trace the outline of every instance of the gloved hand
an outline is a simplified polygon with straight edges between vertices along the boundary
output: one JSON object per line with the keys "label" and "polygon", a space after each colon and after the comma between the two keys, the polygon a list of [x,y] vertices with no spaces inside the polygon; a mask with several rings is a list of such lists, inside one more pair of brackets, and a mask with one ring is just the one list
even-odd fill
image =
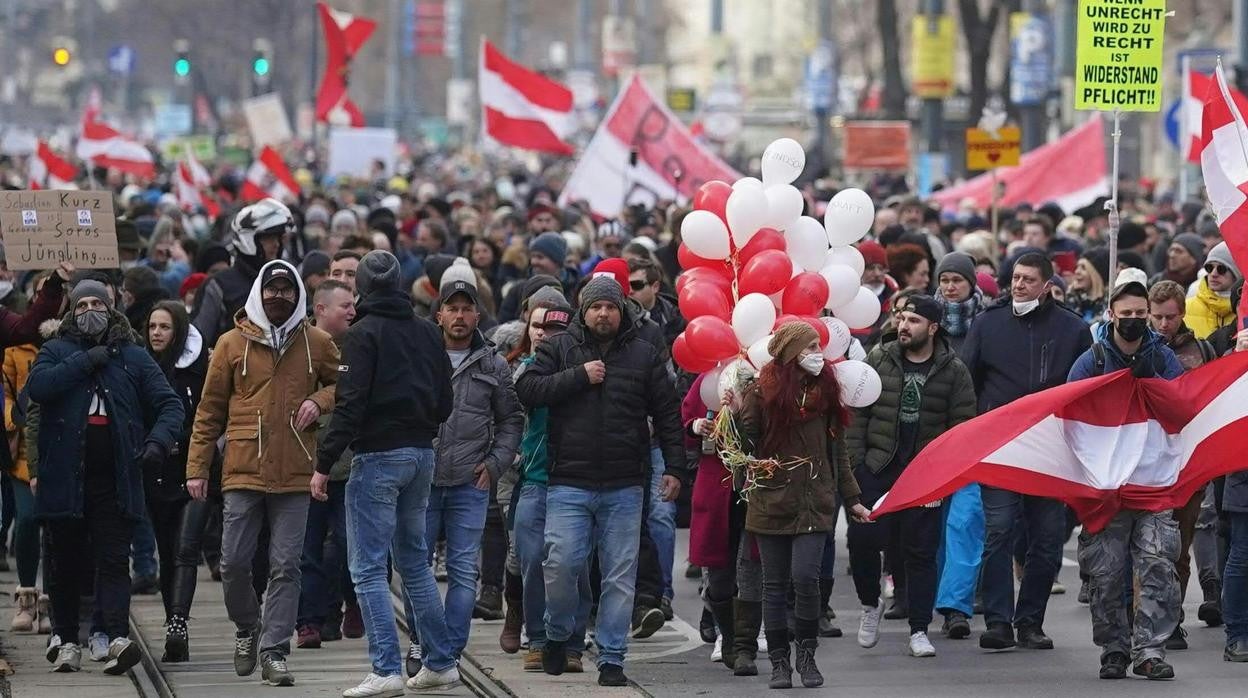
{"label": "gloved hand", "polygon": [[1137,379],[1152,378],[1156,376],[1152,361],[1149,359],[1140,358],[1133,362],[1131,368],[1132,375]]}
{"label": "gloved hand", "polygon": [[97,370],[107,364],[110,358],[109,348],[107,346],[97,345],[87,350],[87,355],[92,364],[93,368]]}
{"label": "gloved hand", "polygon": [[139,465],[145,470],[158,468],[164,461],[166,457],[165,448],[155,441],[147,441],[139,455],[138,460]]}

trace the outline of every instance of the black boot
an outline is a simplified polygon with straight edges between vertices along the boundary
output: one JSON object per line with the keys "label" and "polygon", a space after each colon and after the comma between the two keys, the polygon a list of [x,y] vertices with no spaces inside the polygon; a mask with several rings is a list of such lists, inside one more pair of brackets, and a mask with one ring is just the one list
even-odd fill
{"label": "black boot", "polygon": [[722,639],[721,646],[721,661],[728,669],[733,669],[735,657],[732,649],[734,645],[734,630],[735,626],[734,613],[734,603],[732,599],[721,601],[708,601],[717,626],[722,629],[720,635]]}
{"label": "black boot", "polygon": [[787,629],[775,631],[767,630],[766,635],[768,646],[768,653],[772,668],[771,678],[769,682],[769,689],[787,689],[792,687],[792,667],[790,663],[790,655],[789,634]]}
{"label": "black boot", "polygon": [[1216,578],[1209,580],[1201,580],[1202,593],[1204,598],[1198,609],[1198,619],[1205,623],[1209,627],[1220,627],[1223,623],[1223,616],[1221,606],[1221,584]]}
{"label": "black boot", "polygon": [[165,648],[161,661],[168,663],[189,662],[189,644],[187,620],[184,616],[173,614],[167,621]]}
{"label": "black boot", "polygon": [[[759,673],[755,663],[759,646],[757,640],[762,621],[762,602],[750,602],[734,599],[734,624],[733,633],[734,643],[731,649],[735,657],[733,667],[735,676],[755,676]],[[729,650],[725,646],[724,653]]]}
{"label": "black boot", "polygon": [[797,625],[798,629],[795,668],[801,679],[803,686],[807,688],[813,688],[821,686],[824,681],[823,677],[815,663],[815,655],[818,644],[817,636],[818,626],[818,620],[797,619]]}

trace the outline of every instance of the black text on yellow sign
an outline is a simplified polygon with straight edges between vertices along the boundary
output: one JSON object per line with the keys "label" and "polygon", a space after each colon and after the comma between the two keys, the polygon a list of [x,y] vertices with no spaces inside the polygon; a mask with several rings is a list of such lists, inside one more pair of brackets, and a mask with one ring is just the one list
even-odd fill
{"label": "black text on yellow sign", "polygon": [[1159,111],[1162,106],[1162,55],[1166,9],[1164,0],[1079,0],[1077,25],[1075,108],[1108,111]]}

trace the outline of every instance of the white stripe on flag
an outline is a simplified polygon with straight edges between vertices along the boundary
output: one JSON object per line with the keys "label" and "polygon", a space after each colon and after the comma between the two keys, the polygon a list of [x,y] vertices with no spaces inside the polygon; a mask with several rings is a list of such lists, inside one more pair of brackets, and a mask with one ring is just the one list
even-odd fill
{"label": "white stripe on flag", "polygon": [[543,122],[560,138],[565,138],[576,129],[572,111],[560,112],[541,107],[529,100],[519,91],[495,72],[483,69],[478,77],[481,81],[480,90],[482,106],[494,109],[513,119],[536,120]]}
{"label": "white stripe on flag", "polygon": [[1219,222],[1224,221],[1240,207],[1248,198],[1238,187],[1239,183],[1248,182],[1248,161],[1245,157],[1238,126],[1233,122],[1214,130],[1210,141],[1201,152],[1201,165],[1209,201]]}

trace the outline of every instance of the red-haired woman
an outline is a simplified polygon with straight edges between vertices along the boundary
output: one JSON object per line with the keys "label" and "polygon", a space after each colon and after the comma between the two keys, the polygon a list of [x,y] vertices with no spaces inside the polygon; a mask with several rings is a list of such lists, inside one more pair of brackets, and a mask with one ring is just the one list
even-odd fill
{"label": "red-haired woman", "polygon": [[774,461],[779,465],[749,492],[745,530],[755,535],[762,560],[764,601],[763,620],[772,668],[770,688],[789,688],[792,684],[786,601],[788,588],[794,589],[797,644],[796,668],[805,687],[819,687],[824,681],[814,661],[821,604],[819,578],[826,533],[835,526],[837,493],[853,518],[864,521],[869,512],[859,501],[860,490],[850,468],[844,437],[849,413],[842,404],[834,369],[823,359],[816,331],[804,322],[791,322],[778,329],[767,347],[774,361],[763,368],[757,380],[745,390],[739,418],[741,436],[756,459]]}

